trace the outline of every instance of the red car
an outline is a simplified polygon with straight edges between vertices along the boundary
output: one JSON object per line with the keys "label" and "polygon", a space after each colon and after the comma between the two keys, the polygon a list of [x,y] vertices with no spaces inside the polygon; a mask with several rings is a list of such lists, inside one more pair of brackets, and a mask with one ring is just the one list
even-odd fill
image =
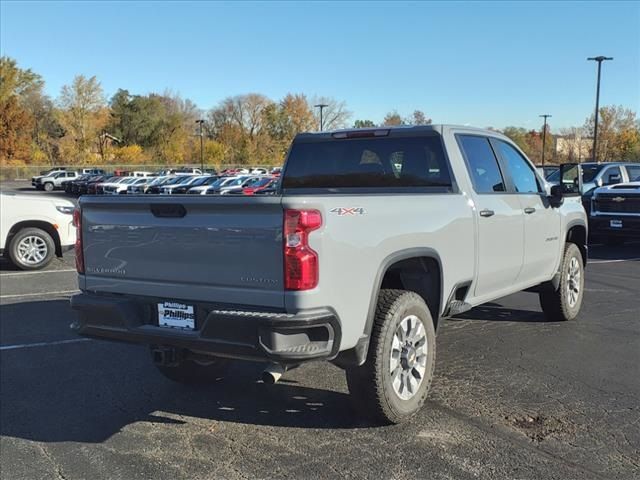
{"label": "red car", "polygon": [[252,185],[243,189],[243,195],[253,195],[257,192],[267,188],[273,185],[277,180],[277,178],[270,177],[266,177]]}

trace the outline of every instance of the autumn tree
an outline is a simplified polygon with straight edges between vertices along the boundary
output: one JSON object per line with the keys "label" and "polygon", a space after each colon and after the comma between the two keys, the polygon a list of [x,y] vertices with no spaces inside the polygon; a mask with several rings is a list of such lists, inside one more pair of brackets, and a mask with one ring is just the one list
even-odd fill
{"label": "autumn tree", "polygon": [[99,140],[99,135],[103,133],[103,128],[108,120],[108,114],[102,88],[99,82],[95,76],[88,78],[81,75],[75,77],[71,84],[63,86],[58,101],[60,112],[60,120],[66,132],[63,145],[64,151],[68,157],[66,160],[76,163],[89,163],[93,161]]}
{"label": "autumn tree", "polygon": [[394,110],[386,114],[383,120],[382,126],[393,126],[404,125],[405,123],[404,119],[401,116],[398,112]]}
{"label": "autumn tree", "polygon": [[[598,161],[617,161],[634,160],[638,159],[638,152],[640,149],[640,130],[635,112],[622,106],[605,106],[600,108],[599,113],[597,152],[596,157]],[[589,134],[593,138],[594,126],[594,115],[592,115],[586,120],[584,128]]]}
{"label": "autumn tree", "polygon": [[37,148],[45,145],[46,136],[55,134],[52,120],[50,100],[42,93],[44,83],[41,77],[30,70],[25,70],[18,67],[16,61],[8,57],[0,57],[0,161],[4,164],[22,164],[49,158]]}

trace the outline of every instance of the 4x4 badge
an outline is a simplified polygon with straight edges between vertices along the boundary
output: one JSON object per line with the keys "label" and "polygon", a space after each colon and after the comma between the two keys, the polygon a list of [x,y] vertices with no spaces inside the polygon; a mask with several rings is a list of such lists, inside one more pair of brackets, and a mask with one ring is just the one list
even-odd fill
{"label": "4x4 badge", "polygon": [[366,210],[361,207],[337,207],[330,210],[330,212],[338,215],[339,216],[349,216],[362,215],[366,214]]}

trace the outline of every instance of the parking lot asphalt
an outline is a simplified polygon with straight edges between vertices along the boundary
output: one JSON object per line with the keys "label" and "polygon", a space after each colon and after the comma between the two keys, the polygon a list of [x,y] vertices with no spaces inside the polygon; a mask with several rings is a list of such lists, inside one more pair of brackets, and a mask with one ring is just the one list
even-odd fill
{"label": "parking lot asphalt", "polygon": [[481,479],[512,478],[531,479],[640,478],[640,248],[636,244],[614,249],[592,247],[582,314],[577,322],[546,323],[533,293],[519,293],[445,321],[438,333],[438,356],[434,383],[424,410],[406,426],[374,427],[361,422],[349,398],[343,371],[327,363],[312,363],[287,373],[282,382],[270,387],[258,381],[261,365],[239,363],[212,385],[198,388],[176,385],[156,372],[144,347],[78,338],[68,329],[73,316],[67,298],[76,289],[72,255],[39,273],[17,272],[0,263],[0,476],[7,479],[146,478],[380,478]]}

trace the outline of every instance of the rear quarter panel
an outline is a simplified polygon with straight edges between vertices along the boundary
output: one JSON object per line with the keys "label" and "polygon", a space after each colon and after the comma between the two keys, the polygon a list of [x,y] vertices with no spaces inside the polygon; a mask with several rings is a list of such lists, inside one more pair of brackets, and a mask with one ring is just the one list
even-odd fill
{"label": "rear quarter panel", "polygon": [[[446,299],[454,285],[462,280],[472,280],[474,268],[474,231],[472,209],[466,196],[459,193],[442,194],[406,194],[294,196],[283,197],[283,208],[316,209],[322,213],[323,225],[319,230],[312,232],[309,239],[310,246],[319,254],[319,286],[308,292],[285,292],[285,306],[288,311],[331,305],[338,314],[343,328],[341,350],[353,348],[363,333],[371,302],[375,301],[377,286],[375,280],[385,259],[400,251],[427,247],[437,252],[443,263],[442,296]],[[365,213],[358,215],[339,215],[330,211],[341,207],[361,207]]]}

